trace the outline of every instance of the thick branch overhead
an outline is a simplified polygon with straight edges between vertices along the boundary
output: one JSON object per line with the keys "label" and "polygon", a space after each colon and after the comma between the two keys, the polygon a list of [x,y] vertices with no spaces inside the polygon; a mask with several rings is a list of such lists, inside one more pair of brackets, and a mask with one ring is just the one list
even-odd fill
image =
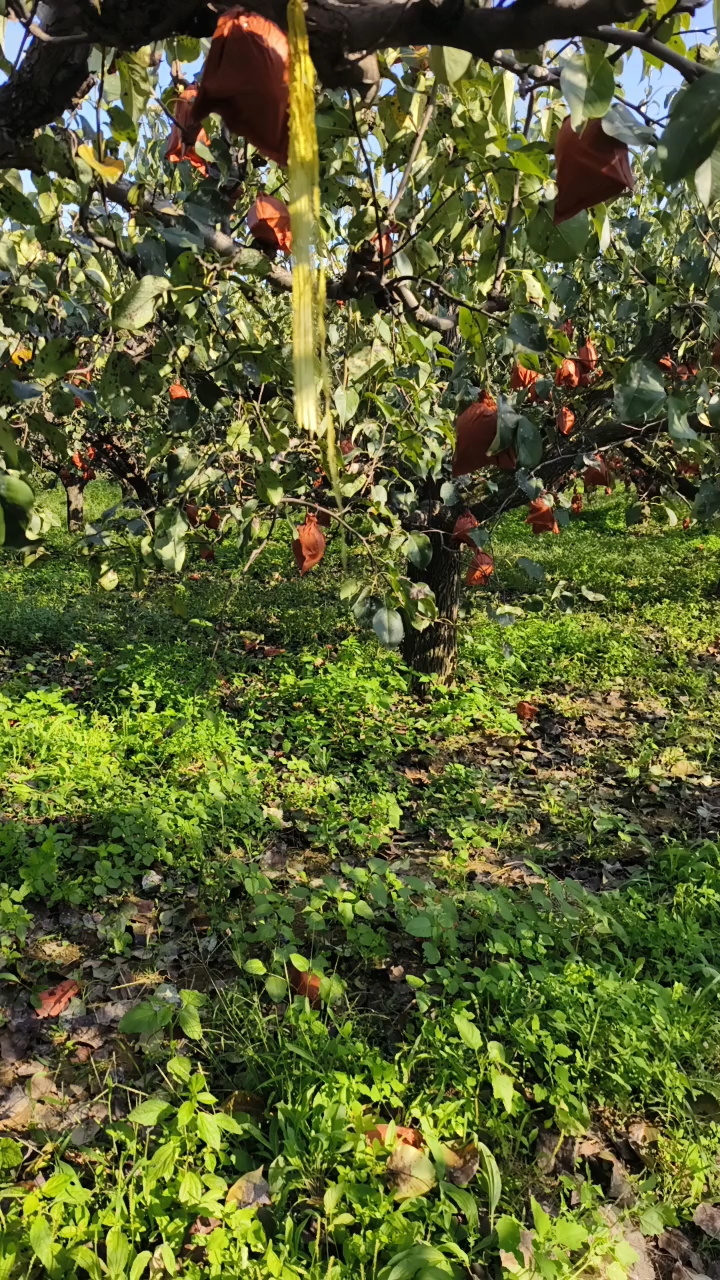
{"label": "thick branch overhead", "polygon": [[[610,42],[630,44],[627,32],[615,33],[611,24],[628,21],[644,10],[643,0],[554,0],[550,3],[521,0],[504,8],[471,7],[453,0],[309,0],[307,15],[314,57],[324,84],[367,85],[371,67],[360,55],[391,46],[442,44],[465,50],[490,62],[499,50],[534,47],[554,40],[594,34]],[[16,152],[20,142],[59,117],[81,96],[88,79],[88,55],[93,44],[118,50],[132,50],[178,34],[211,35],[218,9],[230,7],[231,0],[222,0],[212,8],[197,0],[103,0],[101,6],[89,0],[51,0],[39,6],[35,22],[46,33],[43,39],[28,33],[27,48],[18,67],[0,90],[0,162]],[[286,0],[247,0],[245,7],[286,25]],[[665,46],[653,40],[653,55],[664,57]],[[639,35],[631,43],[643,46]]]}

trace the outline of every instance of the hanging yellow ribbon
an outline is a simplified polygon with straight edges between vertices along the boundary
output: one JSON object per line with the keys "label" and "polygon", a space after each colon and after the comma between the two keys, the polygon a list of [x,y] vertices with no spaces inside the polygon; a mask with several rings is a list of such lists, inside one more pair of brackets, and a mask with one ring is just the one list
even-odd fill
{"label": "hanging yellow ribbon", "polygon": [[325,350],[325,323],[324,314],[326,287],[320,228],[319,158],[315,117],[315,70],[311,57],[302,0],[288,0],[288,30],[290,53],[290,117],[289,184],[294,265],[293,270],[293,354],[296,422],[301,433],[314,437],[324,436],[326,463],[338,507],[342,509],[335,430],[331,407],[329,370]]}
{"label": "hanging yellow ribbon", "polygon": [[290,119],[289,184],[294,263],[293,276],[293,351],[296,420],[300,431],[314,437],[319,434],[320,418],[318,401],[321,377],[321,329],[320,294],[324,292],[324,273],[319,257],[319,163],[315,116],[315,74],[310,52],[302,0],[288,0],[288,28],[290,52]]}

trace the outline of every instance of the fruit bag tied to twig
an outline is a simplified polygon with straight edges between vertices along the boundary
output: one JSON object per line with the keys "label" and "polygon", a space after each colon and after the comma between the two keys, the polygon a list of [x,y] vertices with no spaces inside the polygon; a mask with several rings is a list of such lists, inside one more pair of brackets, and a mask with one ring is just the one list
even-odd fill
{"label": "fruit bag tied to twig", "polygon": [[554,214],[555,225],[570,218],[583,210],[614,199],[627,190],[633,191],[634,183],[627,145],[604,133],[601,120],[595,119],[588,122],[581,133],[576,133],[572,128],[570,117],[566,117],[559,131],[555,146],[557,195]]}
{"label": "fruit bag tied to twig", "polygon": [[288,40],[285,34],[275,23],[237,6],[220,15],[204,67],[199,90],[192,107],[192,120],[197,128],[210,113],[218,113],[231,131],[247,139],[266,157],[284,166],[288,163],[288,81],[289,61]]}

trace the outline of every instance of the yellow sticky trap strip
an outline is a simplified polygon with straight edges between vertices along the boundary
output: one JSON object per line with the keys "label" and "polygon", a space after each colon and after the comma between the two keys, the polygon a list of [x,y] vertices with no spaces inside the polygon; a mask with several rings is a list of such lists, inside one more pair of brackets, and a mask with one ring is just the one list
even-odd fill
{"label": "yellow sticky trap strip", "polygon": [[320,278],[323,270],[318,251],[319,229],[319,164],[315,117],[315,73],[310,52],[302,0],[288,0],[288,29],[290,52],[290,120],[289,183],[294,265],[293,272],[293,352],[296,420],[300,431],[314,437],[319,434],[320,420],[318,397],[321,375],[321,333],[324,326],[319,307],[321,292]]}

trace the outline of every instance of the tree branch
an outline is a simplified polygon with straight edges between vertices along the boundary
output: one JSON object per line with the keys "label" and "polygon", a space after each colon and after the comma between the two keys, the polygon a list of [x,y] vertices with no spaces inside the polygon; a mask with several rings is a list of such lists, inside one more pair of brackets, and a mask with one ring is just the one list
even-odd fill
{"label": "tree branch", "polygon": [[594,34],[598,39],[627,48],[637,48],[673,67],[688,81],[693,81],[711,69],[672,50],[649,34],[643,35],[642,31],[634,31],[606,26],[599,26]]}

